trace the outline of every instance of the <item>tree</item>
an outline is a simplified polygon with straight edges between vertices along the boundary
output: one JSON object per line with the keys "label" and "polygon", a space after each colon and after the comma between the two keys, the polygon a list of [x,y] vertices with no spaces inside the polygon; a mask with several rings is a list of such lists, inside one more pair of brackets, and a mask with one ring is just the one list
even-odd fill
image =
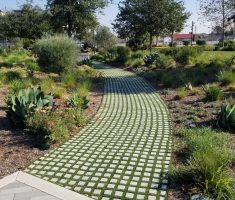
{"label": "tree", "polygon": [[99,26],[96,30],[95,41],[97,45],[97,48],[100,49],[105,49],[109,48],[113,46],[117,43],[117,37],[110,31],[108,27],[104,26]]}
{"label": "tree", "polygon": [[114,28],[118,34],[122,38],[131,38],[141,36],[148,34],[150,42],[149,41],[149,46],[150,52],[152,49],[152,44],[154,36],[158,37],[164,33],[169,32],[169,28],[168,24],[170,24],[172,16],[170,12],[174,11],[174,6],[183,3],[172,0],[147,0],[143,1],[137,0],[124,0],[119,5],[119,12],[116,19],[114,24]]}
{"label": "tree", "polygon": [[45,11],[41,9],[38,7],[34,7],[30,4],[28,3],[23,5],[21,10],[18,11],[20,12],[9,12],[5,15],[0,17],[0,31],[4,37],[8,37],[12,38],[14,37],[25,38],[33,40],[40,38],[46,33],[50,32],[51,28],[49,23],[50,19],[50,15]]}
{"label": "tree", "polygon": [[176,2],[172,1],[172,2],[169,8],[169,16],[167,16],[171,19],[167,24],[167,28],[171,35],[171,41],[172,47],[174,44],[174,33],[176,32],[180,32],[184,27],[186,20],[189,18],[190,14],[189,12],[186,12],[184,5],[182,1]]}
{"label": "tree", "polygon": [[69,37],[73,36],[71,35],[76,35],[80,38],[82,38],[85,33],[89,30],[87,29],[93,29],[98,25],[95,13],[98,9],[102,9],[103,8],[107,5],[108,1],[109,0],[53,0],[48,0],[48,4],[47,5],[52,15],[52,24],[53,24],[56,31],[61,32],[66,31]]}
{"label": "tree", "polygon": [[234,0],[198,0],[200,3],[201,12],[202,16],[209,20],[218,26],[222,27],[222,36],[221,41],[222,39],[222,46],[224,47],[225,34],[226,26],[227,19],[230,17],[231,13],[234,9]]}

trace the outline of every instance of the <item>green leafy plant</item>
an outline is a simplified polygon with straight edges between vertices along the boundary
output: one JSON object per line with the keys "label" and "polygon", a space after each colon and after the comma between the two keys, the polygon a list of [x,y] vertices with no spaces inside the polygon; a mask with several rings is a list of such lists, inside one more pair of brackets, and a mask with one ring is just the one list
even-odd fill
{"label": "green leafy plant", "polygon": [[16,71],[9,71],[5,73],[5,82],[8,83],[14,80],[18,80],[21,79],[21,76],[20,72]]}
{"label": "green leafy plant", "polygon": [[83,59],[82,64],[85,65],[92,67],[93,65],[93,63],[91,59],[89,58],[85,58],[87,59]]}
{"label": "green leafy plant", "polygon": [[231,165],[234,160],[234,152],[230,135],[222,132],[217,132],[209,128],[195,128],[193,129],[183,129],[179,131],[179,135],[181,136],[185,143],[184,149],[187,149],[186,159],[180,167],[174,170],[170,174],[170,178],[171,182],[186,184],[188,183],[192,188],[197,188],[201,194],[203,193],[210,197],[214,199],[223,199],[227,200],[234,199],[235,195],[234,176],[231,170]]}
{"label": "green leafy plant", "polygon": [[224,85],[228,85],[234,83],[235,83],[235,72],[234,72],[231,70],[227,70],[220,72],[220,73],[218,77],[219,81]]}
{"label": "green leafy plant", "polygon": [[81,96],[78,95],[80,94],[74,93],[69,99],[68,101],[68,105],[74,107],[79,107],[83,109],[89,108],[88,107],[89,99],[88,101],[86,96],[81,97]]}
{"label": "green leafy plant", "polygon": [[218,115],[217,124],[219,127],[231,130],[235,130],[235,105],[228,102],[224,105],[222,105],[220,113]]}
{"label": "green leafy plant", "polygon": [[15,124],[24,124],[25,120],[34,112],[36,108],[42,108],[48,106],[52,106],[53,104],[53,95],[49,94],[50,95],[46,95],[42,92],[40,87],[38,88],[33,88],[23,89],[19,91],[18,95],[12,95],[10,96],[10,100],[8,103],[7,116],[10,121]]}
{"label": "green leafy plant", "polygon": [[144,61],[146,66],[150,66],[154,64],[156,64],[157,60],[160,60],[160,56],[159,53],[153,52],[155,53],[150,53],[150,54],[145,56]]}
{"label": "green leafy plant", "polygon": [[27,60],[26,63],[25,62],[27,68],[29,77],[33,77],[34,76],[34,72],[40,69],[39,68],[39,67],[37,63],[32,60]]}
{"label": "green leafy plant", "polygon": [[216,101],[222,98],[223,96],[223,92],[219,86],[212,84],[208,84],[204,86],[203,89],[205,97],[206,100],[209,101]]}
{"label": "green leafy plant", "polygon": [[76,65],[78,53],[78,49],[76,43],[71,39],[67,37],[63,36],[52,36],[54,37],[44,38],[42,39],[37,42],[34,47],[34,52],[37,54],[38,58],[38,63],[42,71],[50,72],[61,73]]}
{"label": "green leafy plant", "polygon": [[185,87],[181,87],[183,88],[179,88],[177,92],[177,95],[175,97],[176,100],[180,100],[184,98],[187,94],[187,90],[186,92]]}

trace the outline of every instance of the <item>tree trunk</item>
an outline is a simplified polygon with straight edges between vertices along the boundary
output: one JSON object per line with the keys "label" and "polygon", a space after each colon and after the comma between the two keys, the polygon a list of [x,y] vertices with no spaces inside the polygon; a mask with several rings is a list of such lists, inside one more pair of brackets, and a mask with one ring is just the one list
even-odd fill
{"label": "tree trunk", "polygon": [[150,43],[149,46],[150,44],[149,48],[151,54],[152,51],[152,45],[153,37],[151,33],[150,34]]}
{"label": "tree trunk", "polygon": [[171,46],[174,47],[174,31],[172,31],[171,36]]}

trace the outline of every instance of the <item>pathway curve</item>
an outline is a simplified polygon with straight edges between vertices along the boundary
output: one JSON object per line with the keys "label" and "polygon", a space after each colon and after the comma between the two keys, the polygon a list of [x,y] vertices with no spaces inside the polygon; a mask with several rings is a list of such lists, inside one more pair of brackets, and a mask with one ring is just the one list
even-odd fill
{"label": "pathway curve", "polygon": [[67,188],[96,199],[120,199],[151,200],[167,198],[167,180],[166,176],[169,167],[171,152],[171,128],[168,111],[164,103],[156,92],[146,81],[130,72],[112,68],[100,64],[96,66],[104,72],[106,78],[105,91],[101,107],[96,116],[81,132],[60,147],[40,159],[26,169],[26,172]]}

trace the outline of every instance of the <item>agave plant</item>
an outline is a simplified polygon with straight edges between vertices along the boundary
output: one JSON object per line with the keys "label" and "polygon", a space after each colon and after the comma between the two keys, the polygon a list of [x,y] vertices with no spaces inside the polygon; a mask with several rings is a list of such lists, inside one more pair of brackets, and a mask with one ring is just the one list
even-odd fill
{"label": "agave plant", "polygon": [[218,116],[217,124],[219,127],[231,130],[235,130],[235,105],[234,105],[230,103],[227,103],[221,107],[221,110]]}
{"label": "agave plant", "polygon": [[42,108],[48,106],[53,106],[53,95],[51,94],[46,95],[42,92],[40,87],[36,88],[29,88],[20,90],[17,96],[16,95],[12,95],[9,102],[8,103],[7,116],[10,120],[12,122],[15,124],[24,124],[24,122],[30,114],[34,112],[36,108]]}

